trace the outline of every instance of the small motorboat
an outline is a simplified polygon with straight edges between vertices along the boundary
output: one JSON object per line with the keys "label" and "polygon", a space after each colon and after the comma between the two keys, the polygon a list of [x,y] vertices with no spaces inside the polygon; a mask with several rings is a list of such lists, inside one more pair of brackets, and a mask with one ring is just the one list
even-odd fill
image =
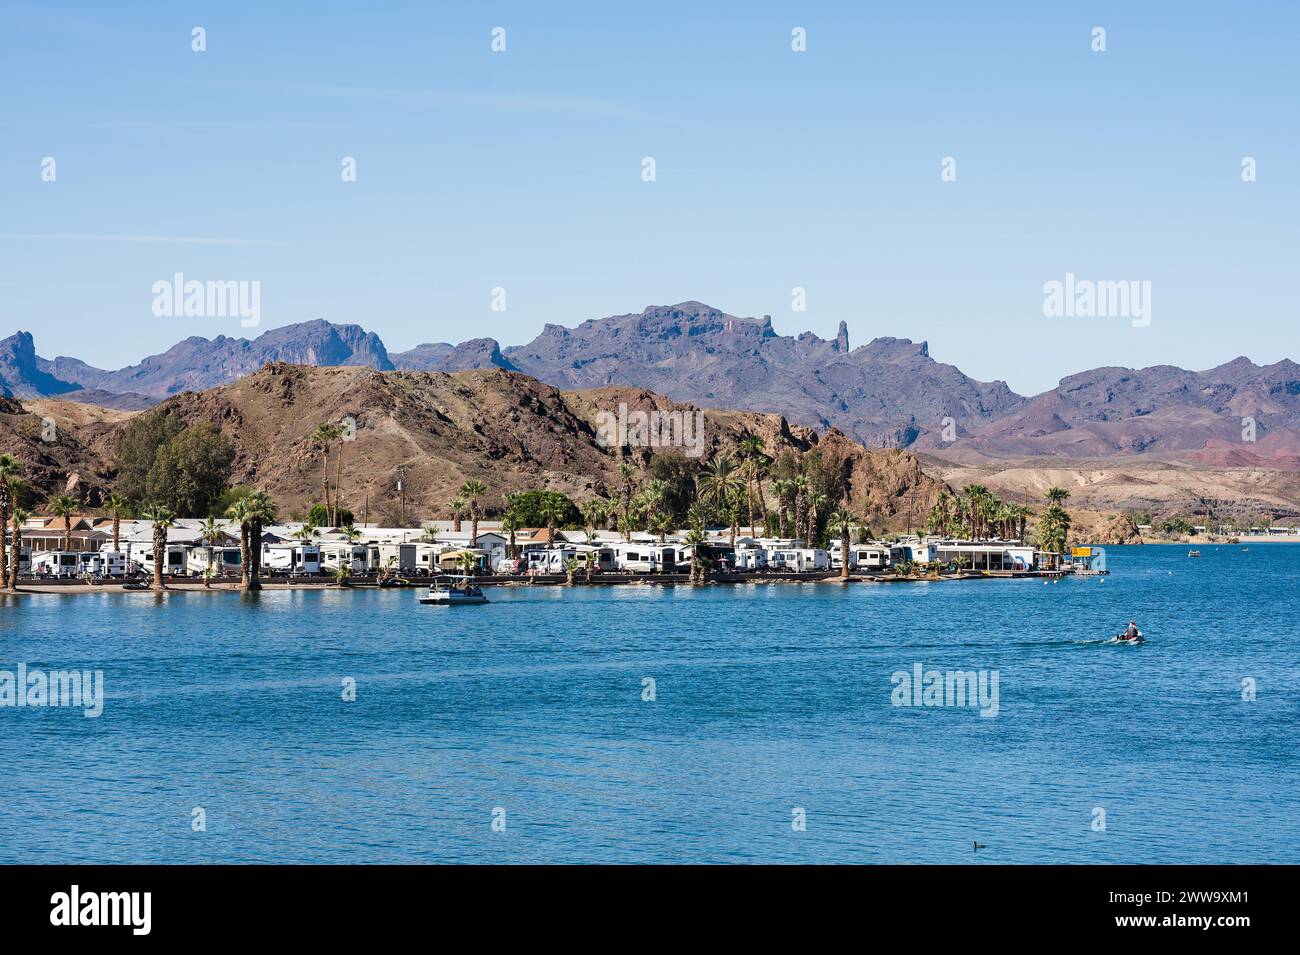
{"label": "small motorboat", "polygon": [[1187,556],[1190,558],[1193,557],[1200,557],[1201,553],[1199,550],[1193,549],[1188,552]]}
{"label": "small motorboat", "polygon": [[421,604],[442,605],[448,606],[486,604],[488,600],[479,587],[472,583],[472,578],[465,576],[446,576],[436,577],[430,586],[427,594],[418,598]]}
{"label": "small motorboat", "polygon": [[1139,630],[1136,636],[1132,637],[1128,637],[1123,634],[1118,635],[1112,639],[1115,643],[1138,644],[1145,642],[1144,634]]}

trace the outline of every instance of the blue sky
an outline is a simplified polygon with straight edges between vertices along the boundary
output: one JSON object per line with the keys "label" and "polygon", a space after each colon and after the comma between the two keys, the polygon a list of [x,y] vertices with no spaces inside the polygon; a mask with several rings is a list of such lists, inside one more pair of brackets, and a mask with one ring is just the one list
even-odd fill
{"label": "blue sky", "polygon": [[[392,350],[491,334],[505,344],[527,342],[548,322],[565,324],[694,298],[739,315],[771,314],[778,332],[832,334],[844,318],[855,346],[881,334],[929,341],[933,357],[1029,394],[1052,387],[1061,376],[1098,365],[1209,367],[1243,354],[1261,363],[1296,357],[1300,152],[1297,140],[1300,12],[1285,3],[654,3],[33,3],[5,0],[0,26],[0,335],[31,329],[41,355],[71,354],[106,368],[131,363],[188,335],[249,335],[234,318],[155,318],[151,284],[172,277],[261,281],[263,329],[320,317],[377,331]],[[1044,318],[1042,285],[1069,272],[1088,279],[1152,282],[1152,324],[1142,329],[1121,318]],[[1257,159],[1258,182],[1241,182],[1242,157]],[[490,51],[492,27],[506,28],[507,52]],[[342,157],[356,157],[358,181],[341,181]],[[206,28],[207,53],[191,51],[192,27]],[[807,53],[789,48],[794,26],[807,29]],[[1092,52],[1090,30],[1105,27],[1107,52]],[[940,161],[956,158],[957,181],[941,182]],[[57,181],[41,182],[43,157],[57,159]],[[506,288],[507,311],[490,310],[492,288]],[[791,311],[793,287],[806,288],[807,312]],[[655,157],[657,181],[642,182],[641,159]]]}

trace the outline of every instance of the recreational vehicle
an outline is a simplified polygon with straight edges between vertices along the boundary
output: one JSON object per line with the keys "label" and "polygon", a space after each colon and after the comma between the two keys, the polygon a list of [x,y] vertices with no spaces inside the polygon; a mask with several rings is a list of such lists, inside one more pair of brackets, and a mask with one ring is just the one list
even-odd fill
{"label": "recreational vehicle", "polygon": [[321,573],[320,546],[313,544],[283,544],[266,544],[263,549],[263,563],[267,570],[273,573],[293,575],[312,575]]}
{"label": "recreational vehicle", "polygon": [[234,546],[197,546],[190,549],[187,564],[188,572],[194,576],[205,576],[210,565],[215,576],[239,576],[241,572],[241,548]]}
{"label": "recreational vehicle", "polygon": [[350,574],[365,574],[370,568],[370,552],[372,548],[366,545],[345,543],[322,543],[320,547],[322,567],[327,571],[332,572],[342,567]]}
{"label": "recreational vehicle", "polygon": [[614,553],[615,565],[620,572],[629,573],[677,573],[677,545],[642,542],[614,544]]}
{"label": "recreational vehicle", "polygon": [[[868,544],[849,544],[849,567],[861,571],[873,571],[885,569],[889,564],[890,549],[884,545]],[[829,550],[830,567],[837,570],[842,568],[841,550],[839,541],[833,541]]]}
{"label": "recreational vehicle", "polygon": [[770,569],[789,572],[808,572],[829,570],[830,561],[828,552],[820,548],[797,548],[775,548],[767,551],[767,562]]}
{"label": "recreational vehicle", "polygon": [[[182,544],[167,544],[163,551],[163,575],[168,576],[185,576],[187,564],[187,547]],[[147,574],[152,575],[154,571],[154,556],[152,547],[138,548],[138,559],[141,569]]]}
{"label": "recreational vehicle", "polygon": [[75,551],[52,551],[37,554],[32,561],[31,571],[35,576],[61,578],[81,576],[83,553]]}

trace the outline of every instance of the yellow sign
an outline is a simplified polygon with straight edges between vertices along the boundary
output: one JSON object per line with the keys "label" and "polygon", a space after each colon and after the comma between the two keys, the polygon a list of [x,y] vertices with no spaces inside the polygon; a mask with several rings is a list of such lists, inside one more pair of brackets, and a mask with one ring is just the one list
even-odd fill
{"label": "yellow sign", "polygon": [[1087,557],[1091,556],[1091,547],[1074,547],[1072,550],[1072,557]]}

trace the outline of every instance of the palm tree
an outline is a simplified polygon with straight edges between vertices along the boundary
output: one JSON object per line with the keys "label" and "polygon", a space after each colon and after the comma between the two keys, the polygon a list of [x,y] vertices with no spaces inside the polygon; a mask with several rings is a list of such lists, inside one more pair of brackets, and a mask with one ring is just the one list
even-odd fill
{"label": "palm tree", "polygon": [[622,528],[626,542],[631,542],[631,513],[632,499],[635,488],[635,480],[636,470],[625,461],[620,463],[619,467],[621,482],[621,500]]}
{"label": "palm tree", "polygon": [[317,527],[309,522],[304,522],[303,526],[291,534],[294,538],[304,541],[308,541],[313,540],[318,530]]}
{"label": "palm tree", "polygon": [[362,537],[362,533],[350,522],[340,529],[347,540],[351,543],[355,543]]}
{"label": "palm tree", "polygon": [[471,520],[471,534],[468,547],[473,548],[477,547],[478,526],[481,514],[479,498],[487,492],[487,486],[483,481],[476,479],[468,479],[462,485],[459,491],[459,496],[467,501]]}
{"label": "palm tree", "polygon": [[64,538],[62,550],[71,551],[71,517],[78,511],[79,503],[75,497],[64,494],[52,498],[48,501],[47,506],[52,516],[62,518],[64,522]]}
{"label": "palm tree", "polygon": [[576,585],[576,574],[580,565],[577,558],[568,558],[564,563],[566,574],[566,584],[571,587]]}
{"label": "palm tree", "polygon": [[[28,511],[19,506],[14,506],[11,511],[12,532],[10,548],[10,560],[8,584],[8,589],[16,591],[19,573],[21,553],[21,527],[31,516]],[[20,482],[13,482],[13,486]]]}
{"label": "palm tree", "polygon": [[807,524],[805,538],[806,547],[811,548],[817,545],[817,527],[819,514],[829,501],[825,494],[814,491],[807,494]]}
{"label": "palm tree", "polygon": [[807,496],[810,490],[810,485],[806,477],[801,474],[791,480],[791,492],[793,499],[793,505],[794,517],[792,530],[798,535],[802,535],[806,526],[806,516]]}
{"label": "palm tree", "polygon": [[545,518],[548,535],[547,542],[548,547],[554,546],[558,524],[567,514],[568,509],[565,501],[557,497],[548,497],[543,500],[540,507],[541,515]]}
{"label": "palm tree", "polygon": [[448,502],[447,506],[453,522],[453,532],[459,534],[462,528],[462,522],[466,512],[467,503],[463,497],[457,496]]}
{"label": "palm tree", "polygon": [[152,589],[159,591],[164,590],[165,551],[167,543],[167,530],[174,525],[176,516],[174,512],[160,504],[152,504],[143,511],[141,517],[152,523],[152,546],[154,566]]}
{"label": "palm tree", "polygon": [[336,425],[326,422],[317,426],[312,438],[312,444],[322,453],[322,486],[324,497],[324,505],[327,515],[332,514],[328,466],[328,462],[330,448],[334,441],[341,436],[341,429]]}
{"label": "palm tree", "polygon": [[658,534],[659,542],[661,545],[666,543],[666,536],[667,532],[673,529],[673,521],[671,515],[661,512],[654,515],[648,523],[648,529],[653,532]]}
{"label": "palm tree", "polygon": [[684,545],[690,548],[692,554],[690,580],[692,584],[703,582],[704,577],[699,548],[707,542],[707,537],[700,528],[692,528],[685,536],[683,540]]}
{"label": "palm tree", "polygon": [[248,590],[260,590],[261,541],[263,526],[276,521],[278,509],[273,500],[264,491],[255,491],[248,496],[250,525],[249,540],[251,552],[251,563],[247,585]]}
{"label": "palm tree", "polygon": [[8,577],[7,556],[4,546],[4,529],[8,526],[10,510],[14,505],[14,497],[10,483],[20,472],[21,466],[18,460],[8,453],[2,453],[0,457],[0,586],[7,586]]}
{"label": "palm tree", "polygon": [[652,479],[647,481],[639,495],[645,515],[647,529],[652,531],[660,510],[667,500],[669,489],[668,483],[661,479]]}
{"label": "palm tree", "polygon": [[789,501],[792,490],[791,482],[787,479],[777,478],[772,483],[773,490],[776,497],[780,528],[780,536],[784,539],[790,539]]}
{"label": "palm tree", "polygon": [[334,570],[335,583],[337,587],[342,588],[348,586],[350,575],[349,565],[341,563]]}
{"label": "palm tree", "polygon": [[112,526],[113,548],[115,552],[120,552],[120,524],[122,516],[128,512],[130,505],[129,501],[124,495],[113,493],[108,496],[104,503],[105,508],[113,518]]}
{"label": "palm tree", "polygon": [[213,517],[208,517],[201,529],[201,538],[208,546],[207,561],[207,567],[205,577],[205,587],[210,585],[210,578],[213,572],[214,554],[215,548],[224,536],[224,530]]}
{"label": "palm tree", "polygon": [[1071,496],[1068,490],[1055,486],[1049,488],[1045,495],[1046,499],[1053,504],[1061,504]]}
{"label": "palm tree", "polygon": [[714,457],[704,468],[699,480],[699,496],[701,500],[711,505],[727,516],[732,530],[732,539],[733,547],[739,517],[731,507],[745,490],[746,484],[734,461],[728,455],[722,454]]}
{"label": "palm tree", "polygon": [[458,556],[457,561],[461,570],[467,575],[472,575],[475,571],[477,567],[477,557],[468,551],[464,551]]}
{"label": "palm tree", "polygon": [[846,581],[849,577],[849,561],[850,535],[852,526],[860,521],[853,513],[846,508],[842,507],[833,512],[828,518],[828,527],[839,532],[840,539],[842,564],[841,571],[841,579]]}
{"label": "palm tree", "polygon": [[759,508],[765,515],[766,509],[762,493],[762,470],[766,463],[765,444],[762,438],[754,434],[749,434],[739,442],[739,452],[744,461],[744,469],[747,481],[746,495],[751,536],[756,536],[755,513],[754,506],[755,498],[751,493],[750,483],[757,486],[757,501]]}
{"label": "palm tree", "polygon": [[241,567],[241,589],[247,591],[251,573],[251,552],[252,548],[250,539],[253,507],[248,497],[242,497],[234,502],[227,510],[226,516],[238,523],[240,531]]}

